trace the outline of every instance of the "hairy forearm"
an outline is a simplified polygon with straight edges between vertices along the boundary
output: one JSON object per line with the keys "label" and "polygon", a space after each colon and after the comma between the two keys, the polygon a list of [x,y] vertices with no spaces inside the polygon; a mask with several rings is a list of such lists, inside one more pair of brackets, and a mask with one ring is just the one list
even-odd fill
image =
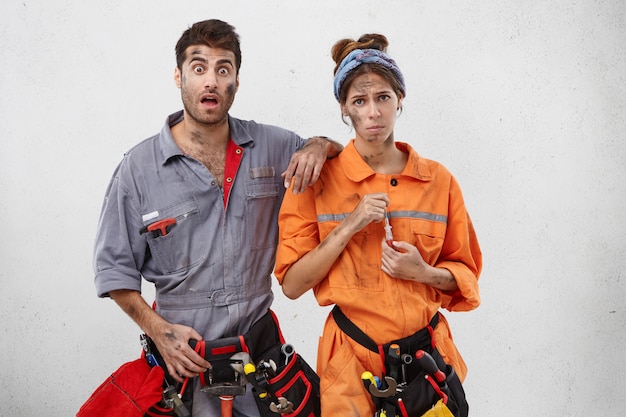
{"label": "hairy forearm", "polygon": [[132,290],[116,290],[110,292],[110,296],[131,319],[147,334],[152,337],[155,337],[156,328],[160,325],[166,323],[146,302],[139,292]]}
{"label": "hairy forearm", "polygon": [[142,329],[155,343],[159,352],[165,361],[169,373],[177,382],[182,382],[184,377],[192,377],[197,376],[199,372],[205,372],[211,364],[196,353],[188,344],[189,339],[201,340],[202,336],[190,327],[169,323],[153,310],[145,301],[139,292],[130,290],[118,290],[110,292],[110,295],[116,302]]}
{"label": "hairy forearm", "polygon": [[452,274],[448,269],[443,268],[439,268],[430,266],[427,271],[423,276],[423,282],[426,284],[438,289],[445,291],[456,291],[459,289],[457,283]]}
{"label": "hairy forearm", "polygon": [[323,136],[314,136],[308,140],[305,146],[309,146],[317,144],[325,148],[327,157],[329,159],[336,157],[343,149],[343,145],[327,137]]}

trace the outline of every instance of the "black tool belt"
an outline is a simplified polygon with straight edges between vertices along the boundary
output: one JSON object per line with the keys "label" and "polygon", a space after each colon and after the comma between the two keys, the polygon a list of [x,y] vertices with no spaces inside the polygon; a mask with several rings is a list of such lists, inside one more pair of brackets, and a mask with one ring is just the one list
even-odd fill
{"label": "black tool belt", "polygon": [[245,395],[247,382],[251,383],[256,402],[262,417],[272,417],[286,414],[290,416],[320,416],[319,377],[307,363],[295,350],[292,345],[285,342],[277,319],[271,310],[261,317],[245,335],[225,338],[212,341],[201,341],[191,346],[213,366],[199,376],[202,391],[212,395],[223,396]]}
{"label": "black tool belt", "polygon": [[[295,350],[292,345],[285,343],[276,316],[270,310],[244,335],[224,338],[211,341],[190,341],[191,347],[211,363],[212,367],[198,377],[202,391],[210,395],[226,397],[232,397],[245,394],[247,383],[251,384],[254,397],[262,417],[276,417],[286,413],[291,417],[316,417],[320,415],[320,402],[319,377],[308,364]],[[192,388],[187,386],[187,382],[181,385],[176,383],[167,372],[164,362],[153,342],[145,336],[145,358],[151,366],[162,366],[165,371],[164,387],[168,387],[167,395],[164,390],[164,400],[152,407],[144,416],[148,417],[189,417],[192,404]],[[182,399],[177,395],[182,392]]]}
{"label": "black tool belt", "polygon": [[435,314],[427,326],[410,336],[378,345],[365,333],[346,317],[339,307],[335,306],[332,311],[334,320],[343,332],[358,343],[371,351],[379,354],[384,362],[384,374],[377,377],[366,371],[361,377],[364,385],[370,394],[377,410],[377,415],[383,415],[383,411],[389,416],[421,416],[441,399],[456,417],[467,417],[468,407],[462,385],[452,366],[446,364],[438,351],[432,338],[432,334],[439,321],[439,313]]}

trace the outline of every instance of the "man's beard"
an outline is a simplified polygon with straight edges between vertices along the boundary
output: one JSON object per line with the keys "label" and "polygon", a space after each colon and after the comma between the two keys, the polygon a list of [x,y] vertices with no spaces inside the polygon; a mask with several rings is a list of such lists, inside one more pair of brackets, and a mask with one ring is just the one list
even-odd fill
{"label": "man's beard", "polygon": [[208,125],[219,124],[226,118],[231,107],[234,101],[235,93],[232,89],[227,89],[225,97],[219,96],[218,106],[210,112],[203,111],[194,99],[189,96],[183,87],[181,90],[181,97],[186,116],[198,123]]}

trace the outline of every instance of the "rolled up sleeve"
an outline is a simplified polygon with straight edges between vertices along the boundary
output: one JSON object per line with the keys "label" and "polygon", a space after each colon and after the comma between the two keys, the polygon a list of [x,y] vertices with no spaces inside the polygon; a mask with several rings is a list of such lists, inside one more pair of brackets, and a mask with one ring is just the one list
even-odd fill
{"label": "rolled up sleeve", "polygon": [[130,230],[134,225],[141,225],[141,217],[135,204],[120,182],[117,170],[107,190],[101,213],[94,247],[93,264],[96,290],[99,297],[107,297],[110,291],[121,289],[141,291],[141,278],[140,267],[146,252],[145,238],[141,237],[138,230]]}
{"label": "rolled up sleeve", "polygon": [[442,307],[452,311],[468,311],[477,308],[480,304],[478,281],[482,268],[482,254],[472,222],[466,210],[461,191],[455,179],[451,178],[448,225],[441,255],[435,267],[444,268],[450,271],[457,283],[459,290],[454,292],[443,292]]}
{"label": "rolled up sleeve", "polygon": [[286,192],[279,215],[279,244],[278,244],[274,274],[281,285],[284,277],[288,269],[304,255],[319,245],[320,241],[318,224],[313,193],[313,187],[308,187],[304,194],[294,195],[291,191],[291,189]]}

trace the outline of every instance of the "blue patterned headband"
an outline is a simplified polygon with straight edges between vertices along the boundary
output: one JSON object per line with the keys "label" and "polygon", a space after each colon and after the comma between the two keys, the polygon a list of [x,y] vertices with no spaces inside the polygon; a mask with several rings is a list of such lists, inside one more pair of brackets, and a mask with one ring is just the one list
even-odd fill
{"label": "blue patterned headband", "polygon": [[392,71],[400,85],[403,96],[406,96],[406,90],[403,75],[394,60],[385,53],[379,50],[373,49],[355,49],[343,59],[336,73],[334,81],[334,95],[339,102],[339,91],[348,74],[362,64],[367,63],[372,63],[381,65]]}

